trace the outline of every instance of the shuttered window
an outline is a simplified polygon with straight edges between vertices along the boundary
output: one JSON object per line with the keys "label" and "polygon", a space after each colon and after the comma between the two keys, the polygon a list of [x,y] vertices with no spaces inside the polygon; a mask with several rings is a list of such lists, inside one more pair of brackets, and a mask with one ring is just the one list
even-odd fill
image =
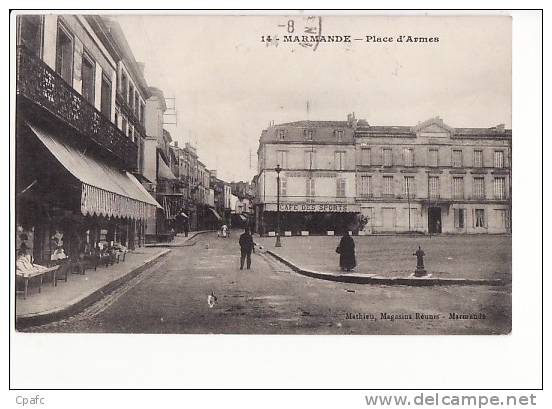
{"label": "shuttered window", "polygon": [[464,198],[464,178],[462,177],[453,177],[452,182],[452,190],[453,198],[456,199],[460,199]]}
{"label": "shuttered window", "polygon": [[338,170],[344,170],[345,168],[345,152],[343,151],[336,151],[335,154],[335,169]]}
{"label": "shuttered window", "polygon": [[306,195],[307,197],[311,197],[315,196],[315,179],[309,178],[307,179],[306,180]]}
{"label": "shuttered window", "polygon": [[455,228],[465,228],[466,209],[454,209],[454,222]]}
{"label": "shuttered window", "polygon": [[485,198],[485,189],[484,178],[482,177],[477,177],[473,179],[473,194],[474,198],[481,199]]}
{"label": "shuttered window", "polygon": [[498,199],[505,199],[506,196],[505,191],[505,178],[503,177],[496,177],[494,180],[494,190],[495,198]]}
{"label": "shuttered window", "polygon": [[454,167],[458,168],[463,166],[462,150],[453,150],[452,153],[452,167]]}
{"label": "shuttered window", "polygon": [[508,223],[507,212],[505,209],[497,209],[496,211],[495,209],[497,223],[499,228],[506,228],[508,227]]}
{"label": "shuttered window", "polygon": [[484,167],[483,166],[483,152],[480,150],[474,150],[473,155],[473,167],[478,168]]}
{"label": "shuttered window", "polygon": [[383,177],[384,187],[384,195],[388,196],[392,196],[394,194],[393,183],[393,176],[385,176]]}
{"label": "shuttered window", "polygon": [[314,169],[316,166],[316,151],[312,150],[310,150],[304,152],[304,163],[305,169]]}
{"label": "shuttered window", "polygon": [[280,196],[287,196],[287,179],[283,177],[281,177],[280,180]]}
{"label": "shuttered window", "polygon": [[387,167],[389,167],[393,166],[393,162],[392,149],[390,148],[383,148],[383,165]]}
{"label": "shuttered window", "polygon": [[346,195],[346,180],[342,178],[338,178],[336,181],[336,196],[339,197],[345,197]]}
{"label": "shuttered window", "polygon": [[362,175],[360,181],[360,195],[366,197],[371,196],[372,194],[372,176],[366,175]]}
{"label": "shuttered window", "polygon": [[428,150],[428,166],[431,167],[436,167],[439,165],[438,156],[438,149],[435,149],[433,148]]}
{"label": "shuttered window", "polygon": [[504,166],[504,152],[502,151],[495,151],[494,154],[494,167],[497,168],[503,168]]}
{"label": "shuttered window", "polygon": [[413,160],[414,155],[413,150],[412,148],[404,148],[403,151],[403,156],[404,166],[409,167],[415,166],[414,165],[414,158]]}
{"label": "shuttered window", "polygon": [[406,176],[404,177],[403,186],[403,196],[408,197],[412,198],[416,196],[415,186],[415,182],[414,176]]}
{"label": "shuttered window", "polygon": [[286,169],[287,167],[287,151],[282,150],[278,150],[280,151],[277,151],[277,164],[279,164],[281,168]]}
{"label": "shuttered window", "polygon": [[440,184],[439,177],[437,176],[430,176],[429,179],[430,192],[430,196],[436,198],[440,197]]}
{"label": "shuttered window", "polygon": [[366,166],[370,166],[371,164],[371,149],[369,148],[362,148],[361,151],[361,164]]}

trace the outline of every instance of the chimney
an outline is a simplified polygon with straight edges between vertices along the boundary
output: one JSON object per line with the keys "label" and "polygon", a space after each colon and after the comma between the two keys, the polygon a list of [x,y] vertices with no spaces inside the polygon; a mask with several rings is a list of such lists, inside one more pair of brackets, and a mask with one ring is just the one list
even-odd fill
{"label": "chimney", "polygon": [[355,114],[354,112],[350,114],[347,114],[347,125],[350,127],[352,127],[356,125],[356,121]]}

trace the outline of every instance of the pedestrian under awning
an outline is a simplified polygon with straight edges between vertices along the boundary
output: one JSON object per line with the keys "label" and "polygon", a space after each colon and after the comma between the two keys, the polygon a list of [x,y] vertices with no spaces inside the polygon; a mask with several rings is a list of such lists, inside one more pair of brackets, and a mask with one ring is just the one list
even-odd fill
{"label": "pedestrian under awning", "polygon": [[81,182],[81,214],[86,215],[93,215],[109,217],[126,217],[138,220],[145,220],[149,212],[155,207],[162,208],[158,202],[154,199],[133,175],[101,161],[67,143],[61,138],[56,136],[50,131],[26,121],[27,126],[61,165],[73,176]]}

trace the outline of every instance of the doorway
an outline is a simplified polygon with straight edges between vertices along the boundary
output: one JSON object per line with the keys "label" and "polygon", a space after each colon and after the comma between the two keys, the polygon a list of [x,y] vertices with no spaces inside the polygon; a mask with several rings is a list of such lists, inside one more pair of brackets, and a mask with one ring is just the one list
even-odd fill
{"label": "doorway", "polygon": [[441,209],[440,207],[430,207],[428,210],[428,228],[430,234],[438,234],[442,232]]}

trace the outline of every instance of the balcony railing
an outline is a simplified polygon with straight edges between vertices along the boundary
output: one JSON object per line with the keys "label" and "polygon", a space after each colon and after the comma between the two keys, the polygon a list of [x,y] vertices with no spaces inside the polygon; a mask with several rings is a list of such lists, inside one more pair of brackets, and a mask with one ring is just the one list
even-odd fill
{"label": "balcony railing", "polygon": [[136,144],[126,136],[108,119],[77,92],[60,76],[46,64],[20,45],[17,49],[17,95],[22,96],[46,110],[82,134],[109,151],[123,162],[124,167],[133,171],[137,165],[137,156],[138,148]]}

